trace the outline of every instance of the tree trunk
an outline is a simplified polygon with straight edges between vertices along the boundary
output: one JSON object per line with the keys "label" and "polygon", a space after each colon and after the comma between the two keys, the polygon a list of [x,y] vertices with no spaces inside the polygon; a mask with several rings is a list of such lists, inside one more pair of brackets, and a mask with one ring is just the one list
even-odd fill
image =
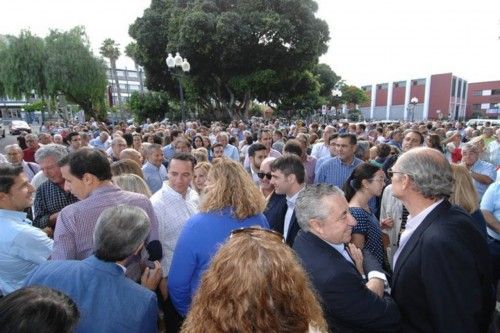
{"label": "tree trunk", "polygon": [[122,111],[122,101],[120,89],[119,80],[117,75],[116,66],[116,60],[114,59],[110,59],[110,62],[114,78],[117,91],[118,103],[118,108],[121,113]]}

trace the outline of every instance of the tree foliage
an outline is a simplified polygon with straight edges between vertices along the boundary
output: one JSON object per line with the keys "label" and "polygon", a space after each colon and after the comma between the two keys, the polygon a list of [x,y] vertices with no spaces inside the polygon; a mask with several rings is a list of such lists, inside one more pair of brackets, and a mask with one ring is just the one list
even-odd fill
{"label": "tree foliage", "polygon": [[254,100],[280,105],[282,101],[294,108],[297,103],[292,99],[298,96],[292,94],[307,86],[314,91],[303,91],[305,96],[320,94],[321,88],[317,86],[318,81],[312,73],[320,55],[326,52],[329,33],[327,24],[314,16],[318,5],[312,0],[165,0],[152,0],[151,6],[130,26],[129,33],[136,41],[135,60],[145,68],[148,89],[169,91],[173,96],[177,96],[175,83],[166,66],[165,59],[168,53],[178,51],[191,62],[191,71],[185,79],[196,98],[196,103],[216,116],[243,117],[247,115]]}
{"label": "tree foliage", "polygon": [[51,95],[56,95],[58,92],[64,94],[67,100],[77,104],[87,113],[91,116],[103,119],[106,115],[105,98],[105,93],[107,85],[106,72],[106,65],[102,60],[97,58],[92,54],[87,37],[82,27],[76,27],[67,32],[52,31],[46,38],[46,44],[48,57],[45,70],[48,84],[48,89]]}
{"label": "tree foliage", "polygon": [[144,93],[137,92],[133,92],[128,101],[128,107],[134,114],[137,121],[142,122],[149,118],[153,121],[160,121],[167,116],[171,116],[168,111],[170,111],[168,102],[169,100],[167,93],[163,92],[153,92],[149,91]]}
{"label": "tree foliage", "polygon": [[33,35],[28,31],[22,31],[19,36],[8,36],[0,44],[0,87],[6,95],[16,98],[31,96],[33,92],[43,100],[52,98],[59,94],[64,94],[69,101],[76,103],[90,116],[103,118],[105,114],[104,94],[106,86],[105,65],[102,60],[95,57],[92,53],[83,27],[76,27],[66,32],[53,31],[44,39]]}

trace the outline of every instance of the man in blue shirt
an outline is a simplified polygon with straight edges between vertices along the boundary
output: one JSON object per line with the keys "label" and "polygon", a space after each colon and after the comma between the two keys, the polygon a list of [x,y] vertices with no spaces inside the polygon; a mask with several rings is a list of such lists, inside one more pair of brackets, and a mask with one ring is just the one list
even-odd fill
{"label": "man in blue shirt", "polygon": [[229,136],[227,132],[219,132],[217,136],[217,142],[223,145],[224,151],[224,155],[229,158],[236,161],[239,161],[239,153],[238,149],[234,146],[228,143],[229,139]]}
{"label": "man in blue shirt", "polygon": [[157,144],[150,144],[146,149],[146,156],[147,160],[142,169],[146,183],[153,194],[161,188],[163,184],[163,182],[167,177],[167,171],[164,165],[162,164],[164,155],[163,154],[161,145]]}
{"label": "man in blue shirt", "polygon": [[52,252],[53,242],[42,230],[32,226],[32,222],[26,218],[26,214],[23,210],[32,205],[34,188],[29,181],[21,166],[14,166],[6,164],[0,164],[0,171],[0,291],[0,295],[6,295],[20,288],[26,278],[38,264],[45,262]]}
{"label": "man in blue shirt", "polygon": [[325,183],[337,186],[337,187],[341,188],[346,180],[357,166],[364,162],[354,156],[355,150],[356,152],[357,139],[354,134],[346,133],[344,134],[340,134],[336,141],[336,146],[337,156],[326,161],[321,165],[315,178],[315,183]]}
{"label": "man in blue shirt", "polygon": [[470,174],[473,179],[474,186],[480,198],[480,200],[490,184],[492,184],[496,179],[496,173],[495,166],[487,162],[483,161],[479,159],[479,148],[473,144],[467,143],[462,146],[462,163],[470,172]]}

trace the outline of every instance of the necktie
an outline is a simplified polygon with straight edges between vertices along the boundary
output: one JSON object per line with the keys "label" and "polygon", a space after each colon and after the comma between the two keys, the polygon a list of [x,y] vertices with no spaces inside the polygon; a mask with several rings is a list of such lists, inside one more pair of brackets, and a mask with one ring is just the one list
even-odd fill
{"label": "necktie", "polygon": [[347,260],[351,263],[354,264],[354,261],[350,255],[347,249],[347,245],[344,245],[343,255],[346,259]]}
{"label": "necktie", "polygon": [[293,214],[295,203],[289,199],[287,199],[287,210],[285,215],[283,232],[284,238],[287,239],[291,220]]}
{"label": "necktie", "polygon": [[400,230],[398,235],[398,239],[397,244],[399,246],[401,236],[404,231],[406,226],[407,220],[409,213],[403,204],[402,209],[403,207],[402,214],[402,218]]}

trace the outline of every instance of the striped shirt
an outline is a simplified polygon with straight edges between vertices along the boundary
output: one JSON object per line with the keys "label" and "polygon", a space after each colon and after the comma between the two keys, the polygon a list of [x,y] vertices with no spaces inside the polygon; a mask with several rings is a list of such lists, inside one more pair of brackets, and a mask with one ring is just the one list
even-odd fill
{"label": "striped shirt", "polygon": [[[141,194],[125,191],[114,185],[102,185],[92,191],[88,197],[78,202],[65,207],[58,216],[54,236],[54,248],[51,259],[56,260],[67,260],[72,259],[81,260],[86,258],[93,254],[93,233],[98,218],[104,209],[121,204],[127,204],[144,209],[151,221],[151,227],[149,235],[146,242],[147,247],[154,241],[158,242],[158,222],[151,203],[147,197]],[[160,251],[154,255],[150,252],[150,260],[159,260],[161,257],[161,246]]]}
{"label": "striped shirt", "polygon": [[338,156],[330,159],[324,162],[319,169],[317,174],[315,178],[315,183],[325,183],[337,186],[341,189],[347,178],[349,178],[353,171],[358,165],[363,163],[363,161],[355,157],[350,164],[346,164],[340,160]]}

